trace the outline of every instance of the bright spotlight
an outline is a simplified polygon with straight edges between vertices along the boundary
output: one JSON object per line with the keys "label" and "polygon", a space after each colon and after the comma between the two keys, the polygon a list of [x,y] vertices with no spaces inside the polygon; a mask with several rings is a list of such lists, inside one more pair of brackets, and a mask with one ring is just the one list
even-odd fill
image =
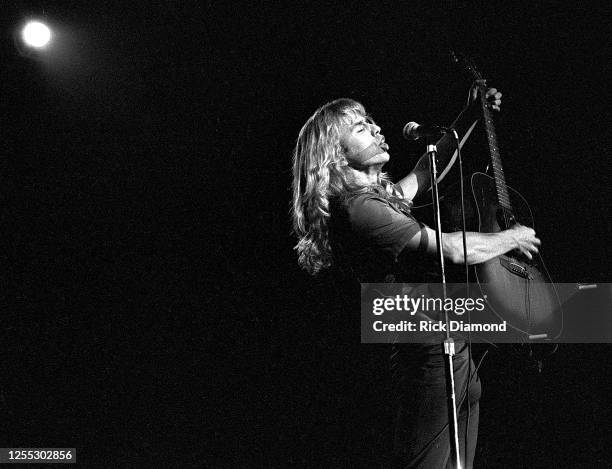
{"label": "bright spotlight", "polygon": [[22,32],[22,36],[23,40],[28,46],[36,48],[41,48],[47,45],[51,38],[51,32],[49,28],[44,24],[40,22],[36,21],[32,21],[27,23]]}

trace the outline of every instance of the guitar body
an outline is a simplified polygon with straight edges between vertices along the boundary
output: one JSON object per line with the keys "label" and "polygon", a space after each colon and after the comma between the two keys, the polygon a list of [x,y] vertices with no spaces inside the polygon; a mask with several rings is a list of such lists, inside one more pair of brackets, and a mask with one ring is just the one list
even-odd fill
{"label": "guitar body", "polygon": [[[559,300],[555,288],[539,254],[533,255],[533,260],[529,260],[518,253],[511,252],[475,266],[476,279],[492,313],[502,320],[507,320],[508,326],[525,335],[527,341],[531,335],[545,334],[550,339],[560,334],[562,325]],[[485,233],[494,233],[508,228],[517,222],[526,226],[534,227],[533,215],[526,201],[519,192],[507,186],[508,195],[512,201],[512,214],[498,204],[495,179],[483,173],[473,173],[470,182],[478,219],[478,231]]]}

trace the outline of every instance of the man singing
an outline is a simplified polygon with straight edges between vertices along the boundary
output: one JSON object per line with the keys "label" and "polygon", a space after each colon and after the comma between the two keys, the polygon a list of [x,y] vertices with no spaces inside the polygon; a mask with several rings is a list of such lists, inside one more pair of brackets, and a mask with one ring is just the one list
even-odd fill
{"label": "man singing", "polygon": [[[381,169],[390,159],[389,148],[380,129],[368,115],[362,104],[350,99],[339,99],[318,108],[301,129],[294,152],[293,169],[293,229],[299,240],[296,247],[299,265],[313,275],[335,265],[351,273],[358,282],[423,282],[423,273],[429,270],[437,252],[435,232],[415,219],[411,213],[412,199],[429,188],[430,178],[427,156],[423,156],[408,175],[394,185]],[[400,397],[395,425],[394,443],[397,468],[445,468],[449,461],[450,445],[446,399],[445,364],[442,345],[423,345],[395,350],[392,363],[394,384]],[[454,362],[457,402],[462,404],[459,410],[459,436],[462,467],[472,468],[477,436],[480,384],[478,376],[467,377],[470,363],[467,346],[458,342]],[[467,232],[467,264],[478,264],[515,249],[530,259],[541,243],[531,228],[515,224],[511,229],[495,233]],[[477,92],[472,88],[467,105],[452,125],[462,140],[468,137],[478,117]],[[462,232],[442,233],[443,256],[453,263],[464,263]],[[437,144],[439,165],[443,168],[451,160],[455,139],[445,135]],[[486,93],[487,105],[499,112],[502,94],[492,87]]]}

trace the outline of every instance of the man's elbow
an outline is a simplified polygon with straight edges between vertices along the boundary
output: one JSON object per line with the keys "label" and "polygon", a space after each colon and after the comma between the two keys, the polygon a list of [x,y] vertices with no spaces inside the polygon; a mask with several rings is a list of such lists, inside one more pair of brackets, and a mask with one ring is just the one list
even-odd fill
{"label": "man's elbow", "polygon": [[443,237],[445,258],[454,264],[462,264],[464,260],[462,245],[458,245],[456,237],[453,233],[445,233]]}
{"label": "man's elbow", "polygon": [[[464,258],[463,251],[461,250],[455,250],[450,259],[450,261],[454,264],[464,264]],[[468,262],[469,264],[469,260],[468,258]]]}

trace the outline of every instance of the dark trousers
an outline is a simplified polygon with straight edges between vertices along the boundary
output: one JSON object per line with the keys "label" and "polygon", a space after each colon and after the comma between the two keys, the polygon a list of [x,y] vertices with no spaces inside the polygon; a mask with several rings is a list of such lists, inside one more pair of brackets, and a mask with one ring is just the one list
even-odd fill
{"label": "dark trousers", "polygon": [[[394,468],[405,468],[441,469],[454,467],[454,461],[450,461],[450,446],[447,403],[446,357],[441,345],[404,345],[395,346],[392,358],[394,385],[398,402],[394,435]],[[462,343],[458,343],[454,363],[455,389],[457,402],[460,407],[458,414],[460,457],[463,468],[472,468],[476,445],[479,415],[479,400],[481,393],[481,385],[472,361],[470,370],[473,379],[468,380],[468,366],[469,360],[467,347]],[[468,426],[468,402],[470,413]]]}

